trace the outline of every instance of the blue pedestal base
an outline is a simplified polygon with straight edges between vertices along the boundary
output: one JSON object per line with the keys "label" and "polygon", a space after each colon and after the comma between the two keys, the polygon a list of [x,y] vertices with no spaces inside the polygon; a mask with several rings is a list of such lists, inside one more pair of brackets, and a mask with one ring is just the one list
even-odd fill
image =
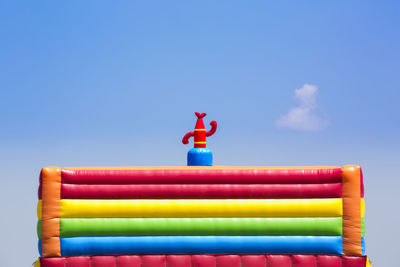
{"label": "blue pedestal base", "polygon": [[213,164],[212,153],[209,149],[205,148],[192,148],[192,149],[188,151],[187,160],[187,165],[190,166],[212,166]]}

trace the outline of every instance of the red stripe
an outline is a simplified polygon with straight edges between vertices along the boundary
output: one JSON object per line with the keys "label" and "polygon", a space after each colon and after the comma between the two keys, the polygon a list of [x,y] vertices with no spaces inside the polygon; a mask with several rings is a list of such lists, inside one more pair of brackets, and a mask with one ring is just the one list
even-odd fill
{"label": "red stripe", "polygon": [[40,174],[39,180],[38,195],[38,199],[41,200],[42,198],[42,175]]}
{"label": "red stripe", "polygon": [[241,256],[239,255],[223,255],[216,257],[216,266],[221,267],[242,267],[241,262]]}
{"label": "red stripe", "polygon": [[330,183],[341,183],[341,168],[335,168],[333,169],[286,169],[272,170],[250,169],[246,170],[240,169],[176,169],[154,170],[78,170],[62,169],[62,182],[72,184],[149,184],[153,183],[172,184],[185,184],[189,183],[194,184],[307,184]]}
{"label": "red stripe", "polygon": [[206,142],[206,132],[204,131],[195,131],[194,134],[194,142]]}
{"label": "red stripe", "polygon": [[125,185],[93,185],[71,184],[61,184],[61,198],[66,199],[148,199],[166,198],[169,199],[192,198],[340,198],[342,195],[341,184],[336,183],[334,184],[301,184],[297,185],[291,184],[277,184],[273,185],[257,184],[243,185],[245,184],[159,184],[151,185],[147,184]]}
{"label": "red stripe", "polygon": [[256,254],[254,255],[161,255],[135,255],[113,256],[82,256],[66,257],[44,258],[40,258],[41,267],[63,267],[67,266],[82,267],[102,267],[106,266],[123,267],[220,267],[279,267],[365,267],[366,263],[366,256],[354,257],[350,257],[335,255],[295,255],[291,254],[283,255],[272,255]]}
{"label": "red stripe", "polygon": [[364,198],[364,188],[363,177],[363,173],[361,167],[360,170],[360,181],[361,179],[360,184],[360,188],[361,186],[360,190],[361,198]]}

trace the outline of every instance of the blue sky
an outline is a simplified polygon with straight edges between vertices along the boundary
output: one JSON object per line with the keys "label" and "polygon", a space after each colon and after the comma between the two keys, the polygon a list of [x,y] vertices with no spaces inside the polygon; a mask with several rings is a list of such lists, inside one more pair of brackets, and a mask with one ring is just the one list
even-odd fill
{"label": "blue sky", "polygon": [[[361,164],[364,170],[366,187],[366,237],[367,253],[378,266],[395,266],[398,242],[400,217],[393,209],[400,183],[397,166],[400,159],[400,121],[399,117],[400,77],[400,31],[399,4],[394,1],[333,1],[329,3],[318,1],[250,1],[119,1],[56,1],[0,2],[0,176],[4,219],[0,223],[3,241],[0,247],[0,266],[27,266],[37,258],[35,227],[36,193],[40,168],[48,165],[67,166],[98,166],[185,165],[188,146],[181,145],[181,137],[195,125],[194,111],[207,112],[206,122],[217,119],[220,129],[207,141],[217,165],[330,165]],[[283,124],[278,122],[292,110],[301,107],[310,102],[306,114]],[[305,100],[295,94],[295,90],[304,88],[305,83],[316,88],[308,92]],[[309,127],[310,117],[318,119],[318,127]]]}

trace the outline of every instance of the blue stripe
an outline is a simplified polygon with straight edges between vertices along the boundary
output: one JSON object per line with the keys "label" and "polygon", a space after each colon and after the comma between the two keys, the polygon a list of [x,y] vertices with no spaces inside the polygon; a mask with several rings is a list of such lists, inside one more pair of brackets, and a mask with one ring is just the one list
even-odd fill
{"label": "blue stripe", "polygon": [[206,253],[218,254],[249,253],[303,253],[326,254],[342,254],[342,237],[334,236],[131,236],[123,237],[119,236],[117,237],[66,237],[61,239],[61,256],[88,255],[121,254],[164,254],[187,253],[191,254]]}
{"label": "blue stripe", "polygon": [[363,237],[362,236],[361,241],[362,255],[365,255],[365,241]]}
{"label": "blue stripe", "polygon": [[40,238],[38,241],[38,248],[40,256],[41,258],[42,256],[42,241]]}

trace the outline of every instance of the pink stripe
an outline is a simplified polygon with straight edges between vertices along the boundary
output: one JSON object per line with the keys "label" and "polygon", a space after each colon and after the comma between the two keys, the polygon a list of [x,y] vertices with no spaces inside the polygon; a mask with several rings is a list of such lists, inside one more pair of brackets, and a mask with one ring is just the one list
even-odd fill
{"label": "pink stripe", "polygon": [[267,184],[205,184],[150,184],[119,185],[117,184],[108,185],[64,184],[61,185],[61,198],[66,199],[155,199],[165,198],[170,199],[195,198],[340,198],[342,195],[342,188],[339,182],[334,184]]}
{"label": "pink stripe", "polygon": [[317,261],[315,256],[311,255],[293,255],[292,258],[292,267],[298,267],[302,266],[313,267],[317,267]]}
{"label": "pink stripe", "polygon": [[42,175],[40,174],[39,180],[38,195],[38,199],[41,200],[42,198]]}
{"label": "pink stripe", "polygon": [[366,256],[356,257],[351,257],[331,255],[265,255],[261,254],[259,255],[222,255],[218,256],[212,255],[136,255],[114,256],[81,256],[67,257],[45,258],[40,258],[41,267],[63,267],[67,266],[80,267],[104,267],[108,266],[117,267],[212,267],[309,267],[365,267],[366,263]]}
{"label": "pink stripe", "polygon": [[366,264],[366,257],[359,257],[343,256],[342,259],[342,267],[364,267]]}
{"label": "pink stripe", "polygon": [[239,255],[222,255],[224,256],[220,256],[216,257],[216,266],[221,267],[241,267],[241,256]]}
{"label": "pink stripe", "polygon": [[361,181],[360,182],[361,198],[365,197],[364,196],[364,188],[363,177],[363,173],[361,167],[360,170],[360,177]]}
{"label": "pink stripe", "polygon": [[341,183],[341,168],[334,168],[332,169],[294,169],[264,170],[250,169],[246,170],[224,169],[186,169],[144,170],[78,170],[62,169],[62,183],[75,184],[149,184],[153,183],[170,184],[185,184],[189,183],[194,184],[308,184],[331,183]]}
{"label": "pink stripe", "polygon": [[268,267],[292,267],[292,260],[290,255],[267,255],[267,261]]}

